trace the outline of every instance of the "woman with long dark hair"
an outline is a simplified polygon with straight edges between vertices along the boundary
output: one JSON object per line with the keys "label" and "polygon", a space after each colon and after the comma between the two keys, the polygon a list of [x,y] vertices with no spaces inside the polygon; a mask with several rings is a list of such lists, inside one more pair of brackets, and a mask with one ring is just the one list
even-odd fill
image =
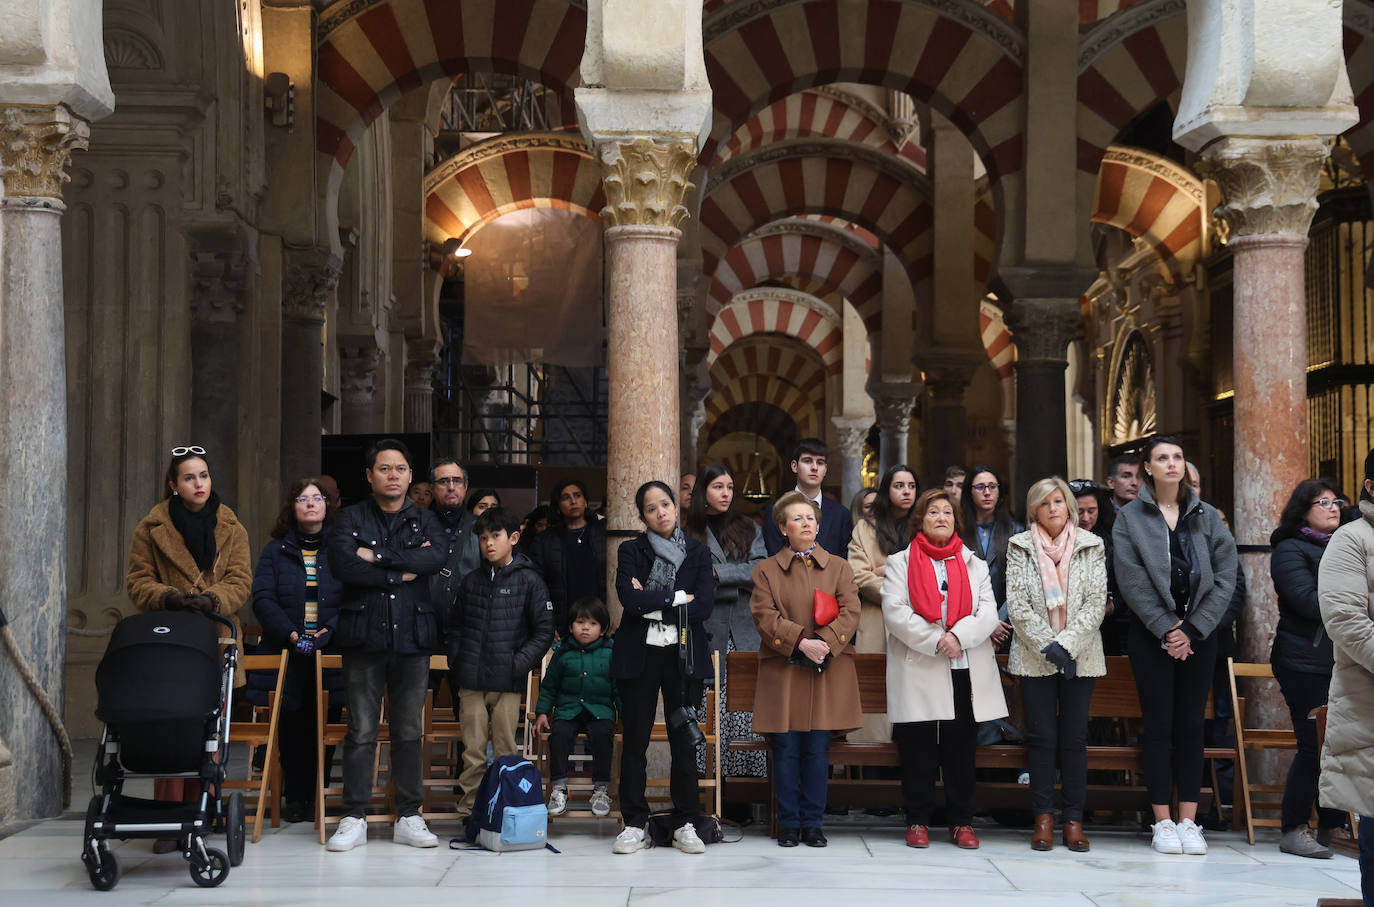
{"label": "woman with long dark hair", "polygon": [[[1131,613],[1127,643],[1142,710],[1144,775],[1154,817],[1152,846],[1160,853],[1205,855],[1208,846],[1195,820],[1203,771],[1204,717],[1218,646],[1216,631],[1231,604],[1238,563],[1235,543],[1215,508],[1201,501],[1184,481],[1186,460],[1178,439],[1158,434],[1147,440],[1140,454],[1142,481],[1137,498],[1118,511],[1113,531],[1113,551],[1118,592]],[[1171,818],[1171,802],[1177,786],[1178,823]]]}
{"label": "woman with long dark hair", "polygon": [[554,609],[555,630],[560,636],[566,634],[568,627],[568,604],[589,596],[606,601],[606,523],[590,513],[586,485],[579,480],[566,478],[555,485],[550,496],[548,529],[540,533],[530,556],[546,582]]}
{"label": "woman with long dark hair", "polygon": [[1011,629],[1006,608],[1005,573],[1007,544],[1012,536],[1027,528],[1013,516],[1009,504],[1009,488],[991,466],[980,464],[972,467],[965,477],[960,500],[963,527],[961,533],[962,541],[987,564],[993,592],[998,608],[999,625],[990,637],[995,646],[1002,646],[1009,637]]}
{"label": "woman with long dark hair", "polygon": [[1308,479],[1296,485],[1269,540],[1272,547],[1270,570],[1277,597],[1279,616],[1269,662],[1290,712],[1298,748],[1287,774],[1281,808],[1282,834],[1280,851],[1305,857],[1328,858],[1332,855],[1326,844],[1334,830],[1345,826],[1345,813],[1318,805],[1318,829],[1315,837],[1307,822],[1317,798],[1320,768],[1314,722],[1306,717],[1315,709],[1326,704],[1334,665],[1334,646],[1322,623],[1318,590],[1318,569],[1331,537],[1341,525],[1340,492],[1328,479]]}

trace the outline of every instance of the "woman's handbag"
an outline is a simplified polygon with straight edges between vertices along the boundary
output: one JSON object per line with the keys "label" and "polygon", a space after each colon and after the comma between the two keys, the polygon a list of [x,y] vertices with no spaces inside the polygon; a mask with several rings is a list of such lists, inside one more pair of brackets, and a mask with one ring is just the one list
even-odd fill
{"label": "woman's handbag", "polygon": [[835,596],[818,589],[813,592],[813,619],[818,627],[827,626],[837,618],[839,613],[839,603]]}

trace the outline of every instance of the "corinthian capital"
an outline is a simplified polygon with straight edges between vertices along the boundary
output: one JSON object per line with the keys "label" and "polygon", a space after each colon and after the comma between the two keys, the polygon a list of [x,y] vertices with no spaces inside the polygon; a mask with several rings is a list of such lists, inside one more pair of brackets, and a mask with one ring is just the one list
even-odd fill
{"label": "corinthian capital", "polygon": [[863,453],[863,447],[874,420],[863,417],[834,416],[831,421],[836,430],[836,436],[840,453],[844,457],[861,457]]}
{"label": "corinthian capital", "polygon": [[637,225],[677,227],[690,213],[682,203],[685,193],[694,186],[688,179],[697,159],[689,142],[655,142],[645,137],[626,142],[609,142],[601,145],[599,151],[607,204],[600,213],[607,227]]}
{"label": "corinthian capital", "polygon": [[52,107],[0,106],[0,177],[4,183],[4,196],[9,197],[61,198],[61,185],[70,179],[66,172],[73,151],[88,147],[89,124],[75,116],[63,105]]}
{"label": "corinthian capital", "polygon": [[284,318],[302,321],[323,321],[329,294],[336,286],[342,271],[342,263],[339,257],[326,250],[308,246],[304,247],[287,247],[285,251],[282,305]]}
{"label": "corinthian capital", "polygon": [[920,391],[919,385],[904,383],[886,382],[888,383],[871,383],[868,388],[869,394],[873,401],[878,423],[882,431],[902,433],[908,431],[916,396]]}
{"label": "corinthian capital", "polygon": [[1326,141],[1319,138],[1270,139],[1266,138],[1232,137],[1220,141],[1209,148],[1201,170],[1217,181],[1224,199],[1216,211],[1226,223],[1232,237],[1289,234],[1305,238],[1317,207],[1316,197],[1321,170],[1329,151]]}

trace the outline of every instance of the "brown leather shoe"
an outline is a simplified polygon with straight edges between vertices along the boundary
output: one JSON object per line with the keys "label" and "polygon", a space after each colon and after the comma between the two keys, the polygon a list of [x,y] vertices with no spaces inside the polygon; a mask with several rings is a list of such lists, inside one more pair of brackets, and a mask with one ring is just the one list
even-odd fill
{"label": "brown leather shoe", "polygon": [[1049,851],[1053,848],[1054,826],[1054,814],[1045,813],[1036,816],[1035,827],[1031,840],[1032,849],[1038,851]]}
{"label": "brown leather shoe", "polygon": [[1087,852],[1090,848],[1089,842],[1083,834],[1082,823],[1078,821],[1066,821],[1063,826],[1063,843],[1072,852]]}

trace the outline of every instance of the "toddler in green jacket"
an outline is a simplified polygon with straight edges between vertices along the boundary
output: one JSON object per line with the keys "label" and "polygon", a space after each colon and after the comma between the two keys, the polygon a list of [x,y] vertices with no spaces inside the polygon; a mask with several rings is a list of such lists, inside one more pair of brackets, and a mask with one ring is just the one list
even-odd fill
{"label": "toddler in green jacket", "polygon": [[592,755],[593,793],[590,800],[591,812],[600,818],[610,814],[611,802],[608,790],[616,718],[620,705],[616,684],[610,675],[612,640],[606,636],[610,623],[608,608],[599,598],[588,597],[577,600],[570,609],[570,632],[555,649],[553,659],[541,681],[536,710],[535,732],[548,734],[552,788],[548,806],[549,815],[558,816],[567,809],[568,760],[574,741],[580,733],[586,733]]}

